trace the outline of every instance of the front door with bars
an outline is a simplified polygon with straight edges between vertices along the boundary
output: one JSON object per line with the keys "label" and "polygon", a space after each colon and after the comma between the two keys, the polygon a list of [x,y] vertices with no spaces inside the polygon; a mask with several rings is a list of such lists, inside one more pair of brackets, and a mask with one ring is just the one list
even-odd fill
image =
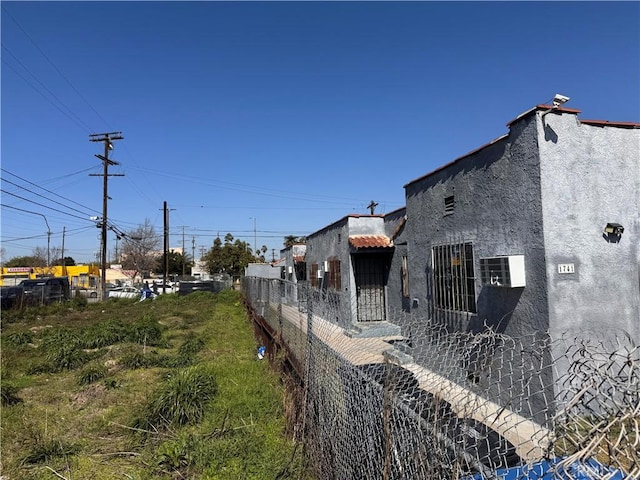
{"label": "front door with bars", "polygon": [[356,285],[357,307],[357,321],[361,322],[382,321],[386,320],[385,296],[384,291],[386,281],[387,267],[387,256],[359,254],[354,256],[355,277]]}

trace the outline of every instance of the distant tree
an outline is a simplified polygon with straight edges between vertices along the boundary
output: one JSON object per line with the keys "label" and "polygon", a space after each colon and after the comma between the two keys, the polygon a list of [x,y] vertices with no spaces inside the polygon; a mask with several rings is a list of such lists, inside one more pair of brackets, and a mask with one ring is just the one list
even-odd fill
{"label": "distant tree", "polygon": [[10,259],[5,263],[4,267],[26,267],[41,266],[45,265],[36,265],[42,260],[31,256],[21,256],[17,257],[14,257]]}
{"label": "distant tree", "polygon": [[46,247],[36,247],[32,252],[32,256],[36,259],[36,263],[32,266],[43,267],[47,267],[48,259],[51,258],[51,251],[48,252]]}
{"label": "distant tree", "polygon": [[61,266],[61,265],[68,266],[75,266],[76,264],[75,260],[71,257],[64,257],[64,259],[60,258],[55,259],[50,264],[56,266],[54,265]]}
{"label": "distant tree", "polygon": [[159,247],[161,243],[161,238],[157,235],[154,227],[151,223],[149,219],[145,219],[145,223],[139,226],[135,229],[125,234],[122,241],[122,268],[128,270],[133,270],[136,274],[145,274],[154,270],[157,260]]}
{"label": "distant tree", "polygon": [[226,234],[224,244],[219,237],[215,239],[212,248],[204,255],[203,259],[206,263],[210,273],[226,273],[232,276],[240,276],[248,264],[256,260],[247,243],[240,240],[234,240],[232,234]]}
{"label": "distant tree", "polygon": [[289,235],[284,238],[284,244],[285,248],[297,244],[305,244],[306,242],[306,237],[302,236],[303,237],[298,237],[293,235]]}
{"label": "distant tree", "polygon": [[[192,264],[191,260],[188,254],[183,255],[183,254],[171,250],[168,254],[168,270],[167,274],[172,275],[182,275],[183,271],[183,262],[184,264],[184,271],[188,272]],[[164,255],[158,256],[156,266],[154,270],[155,273],[160,274],[164,273]]]}

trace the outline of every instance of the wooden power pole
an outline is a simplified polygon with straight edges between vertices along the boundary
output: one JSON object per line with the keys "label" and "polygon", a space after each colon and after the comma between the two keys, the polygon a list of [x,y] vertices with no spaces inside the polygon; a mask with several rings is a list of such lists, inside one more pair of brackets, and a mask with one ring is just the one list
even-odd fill
{"label": "wooden power pole", "polygon": [[106,256],[107,250],[107,230],[108,190],[108,176],[124,176],[124,174],[108,174],[108,167],[111,165],[119,165],[119,163],[108,158],[109,152],[113,147],[112,141],[123,139],[121,132],[112,132],[108,133],[94,134],[88,135],[91,142],[104,142],[104,156],[96,154],[94,155],[103,162],[103,174],[88,174],[91,176],[103,176],[103,212],[101,224],[101,297],[104,301],[106,297],[106,266],[107,260]]}

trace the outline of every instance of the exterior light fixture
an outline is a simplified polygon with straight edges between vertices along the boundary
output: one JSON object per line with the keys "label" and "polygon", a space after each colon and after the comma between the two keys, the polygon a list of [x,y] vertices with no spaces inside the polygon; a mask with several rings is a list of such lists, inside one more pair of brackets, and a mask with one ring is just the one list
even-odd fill
{"label": "exterior light fixture", "polygon": [[620,236],[622,235],[624,231],[624,227],[620,224],[616,223],[607,223],[604,229],[604,233],[612,235]]}
{"label": "exterior light fixture", "polygon": [[557,108],[564,104],[565,103],[570,100],[570,97],[565,96],[560,94],[556,94],[554,97],[553,102],[554,107]]}

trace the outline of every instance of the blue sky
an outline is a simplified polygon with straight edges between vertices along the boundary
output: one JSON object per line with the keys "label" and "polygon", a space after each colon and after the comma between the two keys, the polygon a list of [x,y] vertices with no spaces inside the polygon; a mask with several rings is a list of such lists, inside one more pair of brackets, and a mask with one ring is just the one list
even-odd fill
{"label": "blue sky", "polygon": [[[99,231],[89,217],[102,214],[102,178],[88,175],[101,173],[102,144],[89,142],[89,133],[121,131],[125,139],[116,142],[111,158],[120,163],[109,171],[125,175],[109,179],[109,222],[128,232],[149,219],[160,235],[163,228],[162,202],[169,203],[171,246],[182,246],[183,232],[188,253],[210,247],[215,237],[228,233],[251,244],[266,245],[278,257],[285,235],[307,235],[351,213],[367,213],[370,200],[378,202],[376,213],[387,213],[403,206],[405,184],[507,132],[506,122],[539,103],[548,103],[557,92],[572,98],[566,106],[582,110],[580,118],[640,122],[640,2],[55,2],[2,2],[1,138],[2,194],[1,239],[4,259],[30,254],[36,246],[46,247],[48,222],[53,246],[60,247],[65,228],[65,254],[82,263],[94,260],[99,249]],[[109,233],[109,258],[114,248],[115,236]]]}

